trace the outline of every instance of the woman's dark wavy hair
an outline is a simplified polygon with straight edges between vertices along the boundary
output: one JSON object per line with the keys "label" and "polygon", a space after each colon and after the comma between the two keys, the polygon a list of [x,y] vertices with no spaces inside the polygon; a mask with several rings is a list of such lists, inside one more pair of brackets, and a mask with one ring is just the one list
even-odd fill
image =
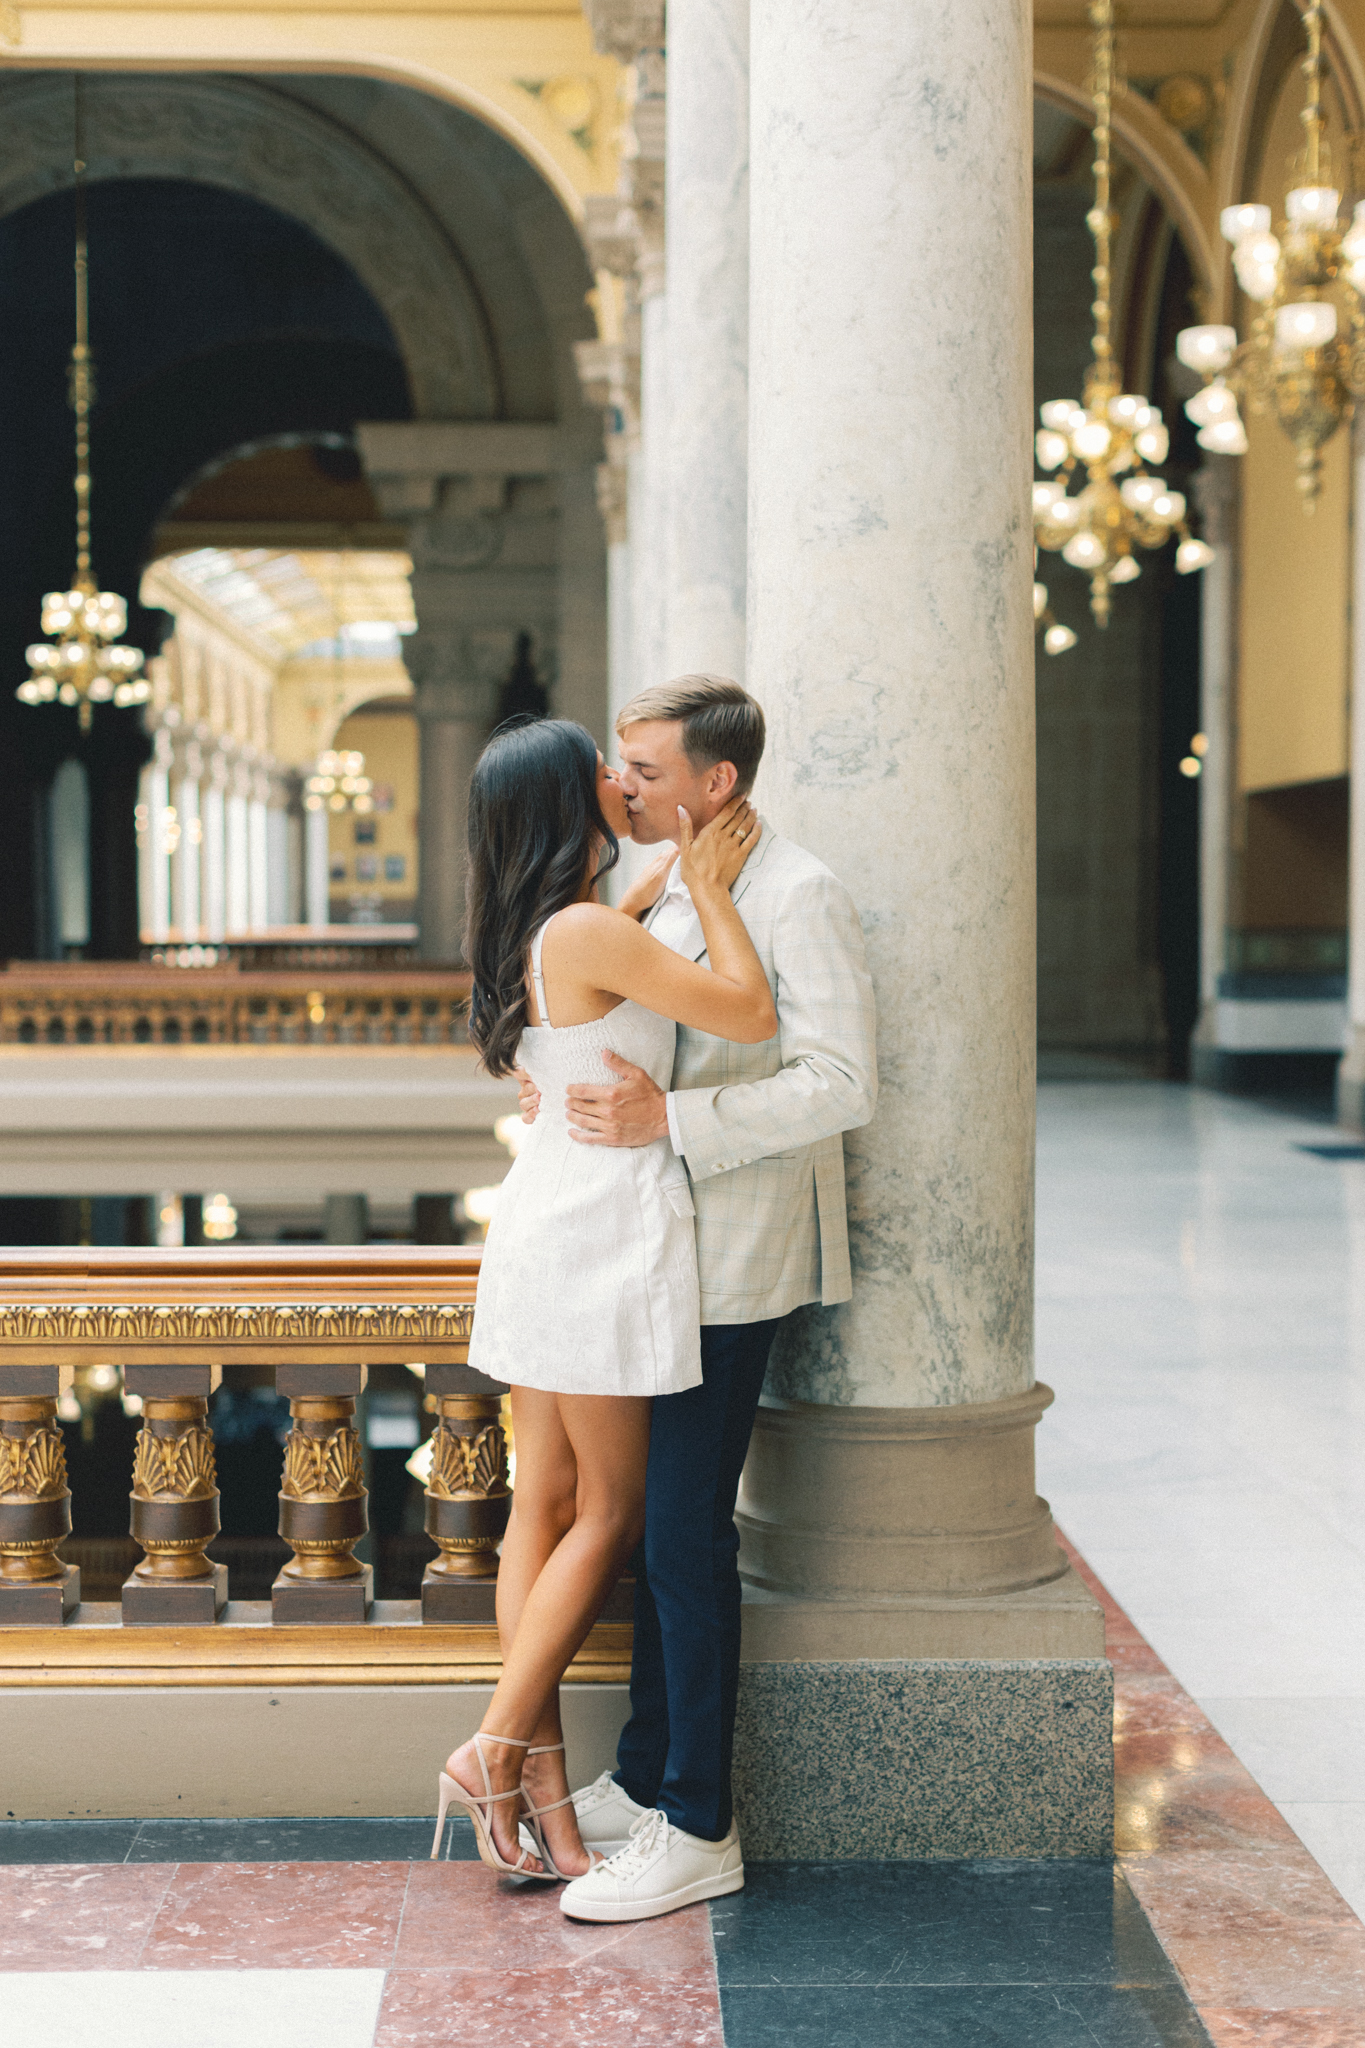
{"label": "woman's dark wavy hair", "polygon": [[527,1014],[526,974],[529,943],[536,930],[554,913],[578,899],[590,861],[603,874],[619,861],[619,845],[600,808],[597,792],[598,747],[585,727],[564,719],[537,719],[500,727],[481,754],[471,781],[468,814],[469,854],[465,954],[473,973],[468,1032],[490,1074],[510,1075]]}

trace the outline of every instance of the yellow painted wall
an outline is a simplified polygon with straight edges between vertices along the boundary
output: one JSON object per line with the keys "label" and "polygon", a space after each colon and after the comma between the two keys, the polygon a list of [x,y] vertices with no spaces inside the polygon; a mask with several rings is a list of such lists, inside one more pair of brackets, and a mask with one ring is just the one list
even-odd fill
{"label": "yellow painted wall", "polygon": [[[1315,513],[1305,516],[1295,487],[1296,453],[1272,413],[1248,416],[1249,453],[1242,459],[1242,567],[1240,600],[1239,783],[1243,792],[1323,780],[1347,773],[1348,759],[1349,561],[1349,428],[1343,426],[1323,451],[1322,490]],[[1301,145],[1302,80],[1296,68],[1290,72],[1274,113],[1256,199],[1271,205],[1276,223],[1282,218],[1288,159]],[[1330,132],[1336,183],[1349,185],[1341,132]],[[1238,325],[1244,331],[1245,299]]]}
{"label": "yellow painted wall", "polygon": [[[417,720],[412,714],[361,711],[344,720],[333,742],[338,751],[357,749],[365,755],[365,772],[376,784],[389,786],[393,793],[393,808],[372,814],[377,833],[373,843],[356,843],[356,816],[349,812],[329,817],[329,854],[333,872],[330,887],[333,922],[347,922],[351,894],[381,895],[385,919],[405,920],[410,914],[418,889],[419,742]],[[404,858],[405,870],[402,880],[385,879],[385,860],[389,855]],[[377,860],[378,878],[361,877],[356,863],[373,857]],[[344,861],[346,876],[338,879],[335,870]]]}

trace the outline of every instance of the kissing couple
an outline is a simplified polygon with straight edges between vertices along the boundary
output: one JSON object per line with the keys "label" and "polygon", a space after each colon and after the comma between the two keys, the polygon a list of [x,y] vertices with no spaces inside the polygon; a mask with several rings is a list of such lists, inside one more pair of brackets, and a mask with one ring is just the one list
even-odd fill
{"label": "kissing couple", "polygon": [[[559,1882],[564,1913],[599,1923],[644,1919],[742,1888],[745,1874],[729,1783],[741,1652],[736,1494],[778,1321],[806,1304],[851,1297],[841,1134],[871,1119],[876,1091],[873,1002],[858,914],[846,889],[818,859],[765,827],[749,800],[766,739],[762,708],[733,680],[690,674],[636,696],[616,720],[621,769],[608,768],[584,727],[552,718],[502,729],[481,754],[470,788],[467,956],[473,972],[469,1033],[493,1076],[519,1076],[531,1132],[505,1179],[482,1259],[469,1364],[510,1385],[517,1478],[496,1587],[502,1673],[479,1732],[450,1756],[440,1778],[437,1848],[450,1805],[469,1814],[482,1860],[497,1872]],[[558,1694],[562,1678],[639,1541],[629,1717],[614,1770],[576,1793],[568,1788]],[[597,895],[625,836],[666,851],[610,908]]]}

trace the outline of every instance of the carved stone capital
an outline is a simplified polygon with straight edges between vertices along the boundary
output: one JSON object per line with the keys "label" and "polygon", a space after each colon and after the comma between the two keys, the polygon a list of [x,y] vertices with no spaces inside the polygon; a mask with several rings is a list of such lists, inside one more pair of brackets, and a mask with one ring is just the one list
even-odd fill
{"label": "carved stone capital", "polygon": [[632,64],[642,49],[663,44],[665,17],[664,0],[584,0],[584,7],[595,47],[600,53],[613,56],[624,65]]}

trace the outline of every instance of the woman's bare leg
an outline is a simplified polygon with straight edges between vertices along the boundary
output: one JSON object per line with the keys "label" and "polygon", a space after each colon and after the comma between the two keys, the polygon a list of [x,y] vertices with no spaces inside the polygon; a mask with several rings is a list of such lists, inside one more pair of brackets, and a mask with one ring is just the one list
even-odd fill
{"label": "woman's bare leg", "polygon": [[[518,1736],[538,1746],[559,1743],[558,1681],[584,1639],[642,1528],[650,1407],[646,1397],[553,1396],[515,1388],[512,1395],[517,1452],[517,1486],[499,1574],[498,1609],[504,1673],[483,1722],[483,1732]],[[568,1793],[563,1755],[526,1759],[524,1749],[489,1742],[484,1753],[495,1791],[512,1787],[525,1775],[527,1792],[537,1805],[552,1803]],[[547,1838],[560,1868],[576,1873],[588,1867],[571,1809],[566,1806],[545,1820]],[[494,1836],[506,1861],[517,1860],[516,1802],[507,1799],[494,1808]],[[471,1790],[482,1790],[482,1777],[472,1743],[453,1754],[446,1768]]]}

